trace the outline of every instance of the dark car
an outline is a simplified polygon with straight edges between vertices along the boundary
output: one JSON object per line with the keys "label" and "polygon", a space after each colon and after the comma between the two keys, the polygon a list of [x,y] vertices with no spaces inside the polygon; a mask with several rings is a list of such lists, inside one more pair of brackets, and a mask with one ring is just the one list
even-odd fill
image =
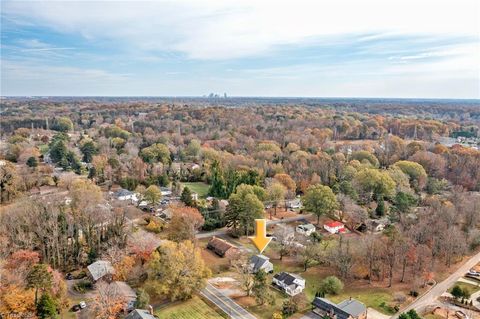
{"label": "dark car", "polygon": [[72,306],[70,310],[73,312],[76,312],[80,310],[80,305],[76,304]]}
{"label": "dark car", "polygon": [[71,273],[67,273],[65,277],[66,280],[70,280],[74,279],[74,277]]}

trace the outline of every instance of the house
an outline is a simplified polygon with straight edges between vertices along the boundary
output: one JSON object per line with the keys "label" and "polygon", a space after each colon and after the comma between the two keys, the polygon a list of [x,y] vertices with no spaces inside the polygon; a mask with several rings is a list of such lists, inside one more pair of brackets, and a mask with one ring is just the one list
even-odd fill
{"label": "house", "polygon": [[95,262],[86,267],[89,273],[89,275],[93,281],[93,282],[97,282],[98,280],[103,279],[101,280],[111,281],[114,273],[114,269],[109,261],[107,261],[99,260]]}
{"label": "house", "polygon": [[172,192],[170,188],[166,187],[160,187],[160,189],[162,197],[168,197],[172,195]]}
{"label": "house", "polygon": [[120,189],[113,193],[113,195],[117,200],[124,201],[129,200],[133,202],[137,202],[138,200],[137,196],[134,192],[124,189]]}
{"label": "house", "polygon": [[301,224],[303,225],[298,225],[296,228],[296,232],[306,236],[309,236],[316,231],[316,227],[312,224]]}
{"label": "house", "polygon": [[295,199],[287,201],[286,206],[291,209],[298,209],[302,207],[302,204],[300,198],[295,198]]}
{"label": "house", "polygon": [[195,192],[192,192],[191,195],[192,200],[194,201],[198,201],[199,197],[199,194]]}
{"label": "house", "polygon": [[273,284],[278,287],[288,295],[290,296],[294,296],[300,293],[304,290],[305,286],[305,279],[304,279],[298,275],[285,272],[274,274],[273,279]]}
{"label": "house", "polygon": [[158,318],[153,314],[153,309],[150,305],[150,310],[136,309],[135,309],[127,315],[124,319],[154,319]]}
{"label": "house", "polygon": [[214,236],[207,244],[207,248],[211,250],[221,257],[227,257],[231,256],[235,254],[240,250],[232,244],[228,242],[225,240],[218,238]]}
{"label": "house", "polygon": [[329,233],[334,234],[341,233],[345,231],[345,226],[343,223],[336,221],[332,221],[324,224],[324,229],[328,231]]}
{"label": "house", "polygon": [[366,306],[362,303],[352,298],[347,299],[343,301],[338,304],[336,304],[325,298],[316,297],[312,303],[314,307],[313,312],[323,318],[340,319],[367,319],[367,310]]}
{"label": "house", "polygon": [[370,223],[370,229],[374,232],[381,232],[385,229],[386,223],[385,223],[381,221],[375,221],[375,220]]}
{"label": "house", "polygon": [[249,268],[250,272],[255,273],[256,273],[261,270],[263,270],[267,273],[269,273],[273,272],[273,265],[269,260],[269,258],[263,255],[259,254],[260,255],[255,255],[250,258]]}

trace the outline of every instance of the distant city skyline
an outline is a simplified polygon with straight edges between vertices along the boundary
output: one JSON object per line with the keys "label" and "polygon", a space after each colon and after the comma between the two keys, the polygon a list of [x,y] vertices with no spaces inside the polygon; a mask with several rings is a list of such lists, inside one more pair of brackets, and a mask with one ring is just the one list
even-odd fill
{"label": "distant city skyline", "polygon": [[23,1],[7,0],[1,2],[1,95],[6,96],[204,96],[213,92],[219,96],[294,97],[480,99],[480,3],[475,0],[421,0],[401,0],[252,1]]}

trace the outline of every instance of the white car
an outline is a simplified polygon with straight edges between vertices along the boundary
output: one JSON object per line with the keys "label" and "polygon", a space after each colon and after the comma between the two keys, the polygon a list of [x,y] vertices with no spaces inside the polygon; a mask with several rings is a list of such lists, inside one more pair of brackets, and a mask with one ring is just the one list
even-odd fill
{"label": "white car", "polygon": [[81,301],[79,304],[80,308],[82,309],[86,308],[87,305],[86,305],[85,301]]}
{"label": "white car", "polygon": [[472,269],[470,269],[467,274],[471,276],[480,276],[480,272],[478,272]]}

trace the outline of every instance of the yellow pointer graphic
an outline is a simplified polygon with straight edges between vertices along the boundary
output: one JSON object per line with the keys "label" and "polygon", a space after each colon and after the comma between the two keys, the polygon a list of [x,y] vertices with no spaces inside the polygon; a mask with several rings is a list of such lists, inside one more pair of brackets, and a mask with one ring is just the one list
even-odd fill
{"label": "yellow pointer graphic", "polygon": [[249,237],[253,242],[259,251],[262,253],[264,249],[265,249],[272,239],[271,237],[267,237],[266,234],[266,220],[264,219],[255,219],[255,236],[253,237]]}

